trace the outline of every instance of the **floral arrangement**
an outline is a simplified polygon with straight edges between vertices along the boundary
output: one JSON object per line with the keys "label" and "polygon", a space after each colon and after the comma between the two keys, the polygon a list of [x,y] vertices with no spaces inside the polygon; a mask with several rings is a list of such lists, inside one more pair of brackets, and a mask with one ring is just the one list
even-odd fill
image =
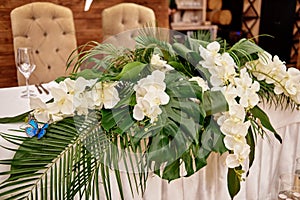
{"label": "floral arrangement", "polygon": [[[273,57],[250,40],[243,39],[231,46],[222,40],[210,41],[199,38],[183,37],[183,41],[170,39],[170,34],[159,34],[158,30],[148,32],[146,29],[141,31],[136,40],[137,44],[135,49],[118,48],[110,44],[89,43],[78,49],[70,57],[68,65],[74,64],[74,73],[68,77],[61,77],[55,86],[49,88],[53,99],[47,103],[38,98],[31,98],[30,103],[32,110],[14,118],[1,120],[8,122],[23,120],[29,115],[31,120],[47,125],[41,137],[33,137],[43,129],[32,125],[22,130],[32,137],[15,137],[2,133],[4,139],[19,144],[14,159],[0,163],[11,165],[11,171],[1,174],[10,174],[9,178],[1,184],[1,188],[6,190],[14,185],[13,189],[3,192],[0,196],[25,197],[36,198],[48,195],[70,199],[79,194],[80,198],[99,197],[99,184],[104,188],[107,199],[111,199],[110,180],[110,169],[114,172],[121,196],[123,200],[122,181],[128,181],[132,192],[134,188],[142,194],[145,190],[149,170],[168,181],[192,175],[206,165],[206,161],[211,152],[227,153],[226,164],[228,168],[228,190],[232,199],[240,190],[240,181],[244,180],[254,160],[255,143],[257,136],[272,133],[281,143],[281,139],[270,123],[268,117],[259,106],[264,102],[282,105],[283,109],[285,104],[298,109],[300,104],[300,73],[298,69],[288,68],[277,56]],[[88,62],[93,64],[93,69],[77,70]],[[126,180],[122,179],[120,174],[124,170],[128,175]],[[185,174],[179,174],[182,166],[185,170]],[[167,35],[167,39],[160,36]]]}

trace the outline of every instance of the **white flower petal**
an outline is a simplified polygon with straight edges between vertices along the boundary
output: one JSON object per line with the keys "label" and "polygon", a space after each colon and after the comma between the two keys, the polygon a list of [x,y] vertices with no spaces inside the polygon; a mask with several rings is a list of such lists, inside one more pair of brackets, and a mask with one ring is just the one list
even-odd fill
{"label": "white flower petal", "polygon": [[143,120],[145,116],[144,115],[143,111],[139,105],[135,105],[133,111],[133,118],[139,121]]}
{"label": "white flower petal", "polygon": [[38,109],[36,108],[41,109],[46,109],[47,107],[45,102],[44,102],[39,98],[34,97],[30,97],[30,108],[33,109]]}
{"label": "white flower petal", "polygon": [[49,122],[50,118],[50,114],[47,112],[35,112],[34,114],[34,118],[35,117],[37,121],[45,123]]}
{"label": "white flower petal", "polygon": [[230,168],[234,168],[239,166],[240,165],[238,160],[238,156],[233,154],[229,154],[226,158],[226,165]]}

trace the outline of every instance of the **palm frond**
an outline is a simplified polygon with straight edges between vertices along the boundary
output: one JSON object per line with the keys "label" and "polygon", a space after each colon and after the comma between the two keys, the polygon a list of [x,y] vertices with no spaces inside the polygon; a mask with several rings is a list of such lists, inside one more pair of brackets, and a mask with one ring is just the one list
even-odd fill
{"label": "palm frond", "polygon": [[68,68],[73,66],[73,73],[77,72],[81,68],[91,68],[105,70],[109,70],[113,66],[118,66],[118,68],[122,68],[122,62],[125,63],[132,61],[132,55],[128,49],[120,47],[117,47],[112,44],[108,43],[100,43],[93,41],[80,46],[75,50],[72,53],[69,57],[67,63]]}
{"label": "palm frond", "polygon": [[[47,131],[47,135],[40,140],[33,138],[26,138],[18,136],[14,136],[13,138],[9,135],[2,133],[1,136],[6,140],[20,145],[19,149],[15,149],[15,154],[14,159],[10,160],[2,161],[2,164],[12,165],[10,171],[1,172],[0,175],[4,175],[9,174],[9,178],[4,181],[0,186],[0,197],[11,199],[17,198],[34,199],[44,199],[49,197],[51,199],[73,199],[77,191],[85,191],[85,186],[82,182],[82,173],[86,173],[86,177],[91,177],[93,170],[95,171],[95,165],[89,165],[88,172],[79,170],[78,168],[80,161],[84,160],[85,166],[95,160],[91,154],[91,152],[86,150],[85,144],[82,140],[88,137],[89,133],[95,134],[98,130],[94,119],[87,123],[86,119],[83,123],[76,121],[77,125],[90,128],[79,132],[75,126],[73,119],[69,118],[55,124],[51,124]],[[84,177],[85,184],[91,180]]]}
{"label": "palm frond", "polygon": [[211,34],[209,30],[200,30],[192,32],[191,37],[192,38],[202,41],[205,41],[209,42],[213,41],[211,39]]}
{"label": "palm frond", "polygon": [[282,94],[279,95],[274,93],[274,85],[272,84],[267,84],[267,83],[263,81],[259,81],[260,85],[260,90],[258,93],[263,104],[266,105],[268,104],[270,107],[273,106],[278,109],[282,109],[284,110],[288,108],[291,108],[292,110],[297,109],[299,105],[296,104],[289,96]]}
{"label": "palm frond", "polygon": [[139,28],[139,33],[136,39],[137,47],[136,45],[137,53],[135,54],[141,54],[141,52],[143,52],[142,54],[145,54],[150,51],[150,56],[153,51],[159,51],[155,53],[157,53],[161,54],[166,60],[168,60],[172,57],[174,57],[175,53],[172,48],[170,44],[170,41],[172,44],[172,35],[169,29],[160,29],[156,27],[147,27],[147,26],[140,29]]}
{"label": "palm frond", "polygon": [[241,39],[241,40],[233,45],[228,51],[228,52],[233,58],[236,63],[239,67],[244,65],[245,63],[249,61],[254,60],[254,58],[257,58],[257,53],[259,52],[263,52],[264,50],[249,39]]}
{"label": "palm frond", "polygon": [[[11,167],[10,171],[5,172],[1,172],[1,175],[7,174],[11,175],[1,185],[1,192],[0,194],[1,198],[24,198],[29,199],[36,196],[42,197],[53,192],[53,188],[60,190],[59,188],[64,188],[59,184],[66,179],[57,180],[57,177],[49,177],[48,173],[55,171],[65,175],[66,171],[66,165],[71,163],[67,163],[66,160],[76,143],[76,132],[69,119],[66,119],[64,125],[60,127],[61,123],[51,125],[51,128],[47,134],[47,143],[45,139],[39,140],[32,138],[32,139],[16,136],[12,140],[10,136],[2,133],[1,136],[6,140],[12,142],[21,142],[19,149],[13,150],[16,152],[13,160],[6,163],[12,166]],[[52,137],[55,133],[59,132],[59,129],[63,129],[63,137]],[[57,195],[62,197],[64,196],[59,194]],[[36,163],[36,166],[31,164]]]}

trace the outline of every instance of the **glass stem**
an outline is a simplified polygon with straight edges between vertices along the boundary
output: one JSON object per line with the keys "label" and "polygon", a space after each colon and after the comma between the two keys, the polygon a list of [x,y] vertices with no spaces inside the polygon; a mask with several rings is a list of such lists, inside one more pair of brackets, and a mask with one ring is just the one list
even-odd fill
{"label": "glass stem", "polygon": [[30,95],[29,91],[29,87],[28,78],[26,78],[26,89],[28,99]]}

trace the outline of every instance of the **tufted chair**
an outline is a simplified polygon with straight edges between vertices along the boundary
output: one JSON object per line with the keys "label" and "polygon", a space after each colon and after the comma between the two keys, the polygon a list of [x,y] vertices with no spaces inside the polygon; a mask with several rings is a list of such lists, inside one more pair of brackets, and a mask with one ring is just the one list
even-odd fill
{"label": "tufted chair", "polygon": [[102,27],[103,39],[105,42],[109,42],[119,46],[129,47],[130,48],[134,47],[135,43],[134,37],[137,35],[137,29],[142,27],[147,24],[150,25],[154,25],[156,20],[154,11],[147,7],[133,3],[120,3],[108,8],[104,9],[102,13]]}
{"label": "tufted chair", "polygon": [[[11,21],[13,37],[13,41],[15,53],[18,47],[32,47],[34,54],[34,59],[36,67],[29,80],[30,84],[37,84],[43,82],[48,82],[54,80],[58,77],[70,74],[70,70],[66,71],[66,62],[72,51],[76,49],[77,45],[75,33],[75,29],[72,12],[69,8],[51,3],[47,2],[34,2],[16,8],[11,11]],[[18,85],[25,85],[25,78],[17,71]]]}

